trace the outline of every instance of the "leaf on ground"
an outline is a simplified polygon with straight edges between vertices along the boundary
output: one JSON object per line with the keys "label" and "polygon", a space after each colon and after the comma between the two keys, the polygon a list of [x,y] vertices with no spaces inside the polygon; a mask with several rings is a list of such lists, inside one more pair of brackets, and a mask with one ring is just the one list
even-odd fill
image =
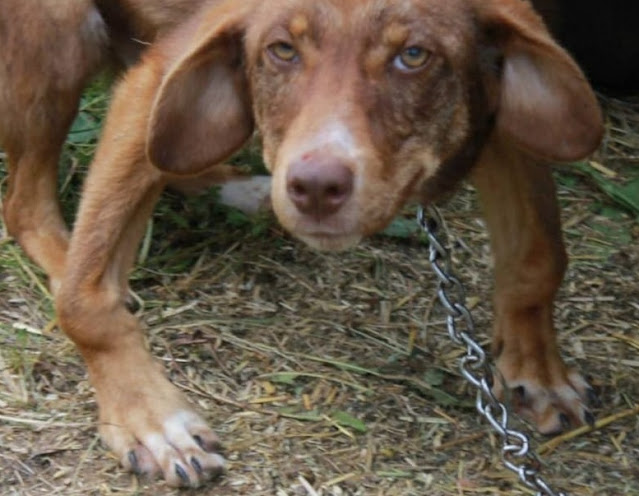
{"label": "leaf on ground", "polygon": [[623,184],[610,180],[596,168],[585,162],[579,162],[572,165],[593,179],[599,188],[603,191],[616,203],[631,211],[636,215],[639,215],[639,177],[636,177]]}
{"label": "leaf on ground", "polygon": [[296,373],[275,373],[277,374],[270,375],[269,378],[270,381],[276,383],[288,385],[295,385],[295,381],[300,375]]}
{"label": "leaf on ground", "polygon": [[431,397],[438,405],[447,407],[452,406],[463,406],[465,402],[454,396],[440,389],[433,387],[429,387],[424,393]]}
{"label": "leaf on ground", "polygon": [[[608,221],[600,222],[589,222],[590,227],[601,235],[606,240],[611,242],[613,246],[604,246],[600,247],[596,250],[608,255],[616,251],[621,246],[626,246],[632,242],[633,238],[632,233],[622,225],[618,225],[614,221],[613,213],[610,213],[609,220],[612,220],[613,222]],[[605,211],[601,215],[606,216]]]}
{"label": "leaf on ground", "polygon": [[336,411],[331,416],[334,421],[341,426],[345,427],[349,427],[361,433],[367,432],[367,427],[365,423],[361,420],[352,416],[348,413],[343,411]]}
{"label": "leaf on ground", "polygon": [[438,387],[443,385],[445,376],[444,372],[440,369],[434,368],[428,368],[424,373],[424,381],[428,384],[434,387]]}

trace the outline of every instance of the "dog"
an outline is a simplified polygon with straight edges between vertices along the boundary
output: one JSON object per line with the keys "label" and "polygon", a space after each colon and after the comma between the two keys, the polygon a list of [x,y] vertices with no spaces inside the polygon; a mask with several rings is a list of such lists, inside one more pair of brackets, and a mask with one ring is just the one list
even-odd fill
{"label": "dog", "polygon": [[[593,390],[578,372],[567,367],[560,356],[552,320],[553,302],[567,264],[549,163],[577,160],[595,151],[602,135],[602,114],[590,85],[572,57],[555,42],[532,5],[521,0],[268,0],[123,0],[119,2],[76,0],[61,8],[58,2],[35,0],[4,0],[0,8],[0,41],[4,48],[0,74],[0,138],[8,156],[9,178],[3,213],[7,229],[49,276],[60,324],[82,354],[98,399],[100,435],[126,469],[142,474],[161,474],[171,486],[197,486],[221,473],[224,462],[216,435],[163,374],[146,349],[139,322],[126,310],[127,280],[144,227],[162,190],[173,182],[224,181],[228,174],[222,163],[259,129],[265,163],[272,174],[271,203],[278,220],[291,234],[317,250],[344,250],[385,227],[407,201],[435,202],[467,177],[476,186],[490,235],[496,275],[493,351],[502,380],[494,386],[498,396],[512,390],[517,410],[546,434],[594,420],[588,405]],[[55,175],[60,147],[75,113],[82,88],[108,58],[132,65],[118,83],[84,190],[71,237],[62,220],[56,194]]]}

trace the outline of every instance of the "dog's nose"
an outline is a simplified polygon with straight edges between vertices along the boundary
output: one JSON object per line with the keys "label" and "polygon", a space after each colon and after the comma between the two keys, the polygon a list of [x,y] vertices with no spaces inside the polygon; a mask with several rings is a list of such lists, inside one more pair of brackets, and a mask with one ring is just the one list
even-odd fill
{"label": "dog's nose", "polygon": [[349,168],[340,161],[333,159],[326,159],[305,157],[292,163],[287,174],[287,192],[291,200],[301,213],[311,216],[318,221],[326,218],[340,209],[350,196],[353,190],[353,174]]}

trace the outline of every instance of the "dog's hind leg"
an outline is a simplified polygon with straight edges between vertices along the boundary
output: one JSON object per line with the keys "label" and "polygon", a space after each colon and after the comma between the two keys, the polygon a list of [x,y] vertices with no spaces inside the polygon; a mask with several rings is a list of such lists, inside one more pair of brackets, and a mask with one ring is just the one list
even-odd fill
{"label": "dog's hind leg", "polygon": [[516,410],[531,421],[544,433],[556,433],[571,424],[591,423],[594,419],[588,407],[588,400],[592,399],[592,391],[580,374],[566,366],[560,356],[553,320],[553,301],[562,280],[566,265],[566,256],[562,238],[557,201],[550,166],[537,162],[513,147],[495,139],[485,151],[472,176],[473,182],[478,189],[483,212],[488,225],[495,262],[495,319],[493,341],[493,350],[501,376],[495,379],[496,392],[506,399],[511,398]]}
{"label": "dog's hind leg", "polygon": [[62,217],[57,193],[58,163],[65,138],[76,113],[82,89],[97,69],[106,53],[106,36],[100,16],[89,2],[71,2],[66,6],[19,0],[3,0],[0,15],[6,23],[5,28],[0,30],[0,44],[4,45],[0,68],[0,144],[5,148],[8,167],[8,184],[3,204],[3,215],[8,233],[13,236],[31,258],[44,269],[50,278],[52,289],[55,290],[62,276],[69,233]]}

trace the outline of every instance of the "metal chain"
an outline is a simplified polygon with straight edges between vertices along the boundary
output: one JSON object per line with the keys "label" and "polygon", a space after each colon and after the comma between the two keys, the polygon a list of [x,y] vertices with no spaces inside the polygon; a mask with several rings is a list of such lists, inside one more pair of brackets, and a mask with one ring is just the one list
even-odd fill
{"label": "metal chain", "polygon": [[500,436],[502,441],[502,462],[505,467],[517,474],[521,482],[529,488],[537,491],[536,496],[566,496],[565,493],[556,493],[540,475],[541,463],[530,447],[528,437],[520,431],[509,428],[509,417],[507,407],[498,400],[492,391],[493,381],[493,374],[487,361],[486,353],[474,338],[475,328],[471,313],[466,305],[465,290],[459,279],[454,275],[451,265],[451,259],[444,232],[443,238],[438,232],[443,225],[443,220],[437,208],[430,206],[418,210],[418,223],[429,239],[429,260],[438,279],[438,297],[445,310],[448,334],[454,343],[466,347],[466,353],[460,360],[460,370],[464,378],[477,389],[476,400],[476,408]]}

